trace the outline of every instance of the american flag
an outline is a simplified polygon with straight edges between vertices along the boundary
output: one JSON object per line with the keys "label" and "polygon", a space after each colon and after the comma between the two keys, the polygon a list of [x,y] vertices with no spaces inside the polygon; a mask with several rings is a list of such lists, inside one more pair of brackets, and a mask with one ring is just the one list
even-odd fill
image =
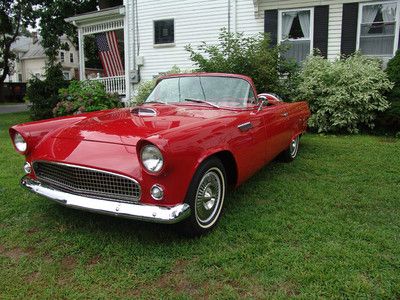
{"label": "american flag", "polygon": [[96,41],[100,58],[106,77],[119,76],[124,75],[124,68],[122,62],[121,56],[118,47],[118,40],[115,31],[111,31],[107,32],[96,34]]}

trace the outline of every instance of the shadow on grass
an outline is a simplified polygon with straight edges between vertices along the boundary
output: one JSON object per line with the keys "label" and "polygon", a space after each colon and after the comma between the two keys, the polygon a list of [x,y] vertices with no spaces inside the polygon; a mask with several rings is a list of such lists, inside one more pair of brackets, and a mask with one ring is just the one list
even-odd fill
{"label": "shadow on grass", "polygon": [[174,241],[183,238],[178,234],[173,225],[163,224],[158,224],[154,223],[115,217],[106,215],[83,211],[65,207],[56,203],[51,203],[51,205],[46,213],[46,217],[52,223],[56,222],[70,234],[81,234],[90,233],[90,234],[106,236],[110,238],[110,242],[112,243],[129,239],[136,240],[143,240],[150,244],[156,243],[168,245]]}

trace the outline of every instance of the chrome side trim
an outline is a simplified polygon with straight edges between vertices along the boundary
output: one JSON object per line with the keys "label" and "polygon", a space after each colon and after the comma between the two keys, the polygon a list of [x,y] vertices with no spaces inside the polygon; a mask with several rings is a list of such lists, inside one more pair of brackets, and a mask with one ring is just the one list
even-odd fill
{"label": "chrome side trim", "polygon": [[21,185],[31,191],[35,193],[48,198],[58,203],[71,208],[105,214],[124,218],[147,221],[166,224],[171,224],[179,222],[189,216],[191,212],[188,204],[180,204],[173,207],[166,207],[151,205],[125,203],[98,199],[75,195],[56,190],[38,181],[25,176],[21,180]]}
{"label": "chrome side trim", "polygon": [[253,129],[253,126],[251,122],[248,122],[238,125],[238,129],[243,132],[250,130],[252,127]]}

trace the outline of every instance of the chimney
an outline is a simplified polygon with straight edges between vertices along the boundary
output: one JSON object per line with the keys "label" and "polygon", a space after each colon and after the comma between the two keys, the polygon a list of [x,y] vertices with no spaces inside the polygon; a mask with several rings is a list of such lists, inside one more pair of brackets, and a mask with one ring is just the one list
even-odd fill
{"label": "chimney", "polygon": [[36,31],[31,33],[32,35],[33,44],[35,44],[38,40],[38,32]]}

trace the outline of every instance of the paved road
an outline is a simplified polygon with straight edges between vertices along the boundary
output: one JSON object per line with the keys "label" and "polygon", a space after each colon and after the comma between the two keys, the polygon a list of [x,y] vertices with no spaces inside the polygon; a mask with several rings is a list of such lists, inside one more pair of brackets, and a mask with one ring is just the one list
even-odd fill
{"label": "paved road", "polygon": [[23,104],[10,104],[4,105],[0,104],[0,114],[12,113],[17,112],[21,112],[29,110],[27,104],[21,103]]}

